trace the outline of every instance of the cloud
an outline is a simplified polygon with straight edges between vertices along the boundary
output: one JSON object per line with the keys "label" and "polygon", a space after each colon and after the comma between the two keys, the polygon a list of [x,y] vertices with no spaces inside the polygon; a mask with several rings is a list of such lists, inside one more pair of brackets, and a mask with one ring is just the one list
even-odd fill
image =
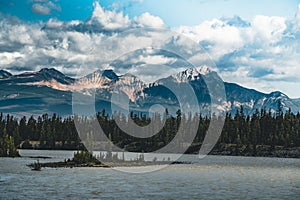
{"label": "cloud", "polygon": [[48,4],[49,8],[53,9],[51,10],[61,11],[61,7],[58,5],[57,5],[51,1],[48,1],[47,6]]}
{"label": "cloud", "polygon": [[185,26],[174,28],[174,30],[193,39],[201,45],[209,53],[216,63],[221,76],[227,81],[232,82],[237,82],[243,85],[247,85],[263,91],[270,91],[276,89],[286,90],[280,85],[275,85],[275,81],[300,82],[300,69],[299,71],[300,57],[300,4],[297,13],[294,19],[288,19],[276,16],[266,16],[258,15],[253,17],[250,21],[246,21],[237,16],[230,19],[214,19],[210,21],[206,21],[196,26],[191,27]]}
{"label": "cloud", "polygon": [[134,20],[137,24],[138,27],[147,27],[164,28],[165,26],[165,25],[162,19],[156,16],[151,15],[151,14],[147,12],[138,17],[135,17]]}
{"label": "cloud", "polygon": [[244,43],[243,37],[238,27],[228,25],[226,22],[216,19],[210,21],[206,21],[198,25],[193,27],[183,26],[173,29],[181,34],[182,34],[198,42],[205,42],[209,45],[203,48],[209,49],[210,53],[214,58],[218,58],[223,55],[227,53],[231,52],[242,47]]}
{"label": "cloud", "polygon": [[258,41],[254,41],[257,42],[257,43],[267,41],[269,45],[275,44],[281,40],[284,35],[285,34],[283,34],[287,27],[286,23],[286,19],[281,17],[271,17],[258,15],[257,17],[256,15],[252,21],[252,28],[248,31],[250,31],[252,35],[256,37]]}
{"label": "cloud", "polygon": [[38,3],[34,4],[33,4],[31,8],[34,13],[42,15],[49,15],[51,12],[50,8],[47,7],[40,4],[36,4]]}
{"label": "cloud", "polygon": [[[146,47],[153,44],[153,36],[147,32],[142,33],[138,30],[143,27],[162,26],[164,22],[158,17],[154,17],[148,13],[131,20],[121,12],[104,10],[97,1],[94,5],[94,10],[91,17],[85,21],[80,21],[76,20],[65,22],[53,19],[48,20],[45,25],[29,23],[22,21],[15,22],[11,19],[0,20],[0,49],[1,67],[9,70],[12,72],[34,71],[44,67],[54,67],[69,75],[76,76],[79,70],[85,71],[85,74],[103,66],[127,52],[134,51],[142,44]],[[162,32],[158,40],[164,40],[164,36]],[[165,42],[156,41],[157,46]],[[150,23],[148,20],[155,19],[154,23]],[[40,1],[37,3],[43,3],[47,1]],[[124,35],[121,31],[125,31]],[[159,34],[153,32],[152,34]]]}
{"label": "cloud", "polygon": [[299,3],[295,17],[295,20],[294,18],[292,25],[293,23],[293,31],[296,32],[300,30],[300,5]]}
{"label": "cloud", "polygon": [[100,4],[96,1],[95,3],[94,1],[94,10],[91,17],[87,22],[88,25],[97,26],[94,28],[99,28],[99,27],[103,30],[114,30],[123,29],[129,27],[131,22],[130,21],[128,15],[124,16],[122,12],[117,13],[116,11],[108,11],[103,9]]}
{"label": "cloud", "polygon": [[156,16],[154,16],[148,13],[145,13],[140,16],[136,16],[131,20],[128,15],[124,15],[122,11],[118,12],[115,10],[109,11],[111,10],[106,10],[96,1],[94,4],[94,9],[91,16],[85,22],[81,21],[75,20],[67,22],[62,22],[52,19],[47,22],[44,29],[48,29],[59,31],[72,31],[92,33],[101,33],[105,34],[110,35],[114,33],[133,29],[138,28],[164,28],[165,26],[163,20]]}
{"label": "cloud", "polygon": [[58,5],[49,0],[33,0],[34,3],[31,8],[32,12],[36,14],[43,15],[50,15],[52,10],[61,11],[61,7]]}
{"label": "cloud", "polygon": [[[166,26],[160,17],[147,13],[131,18],[123,13],[115,10],[105,10],[99,3],[95,1],[93,14],[85,21],[76,20],[63,22],[55,19],[48,20],[44,25],[28,23],[5,17],[0,20],[0,67],[8,69],[12,72],[21,72],[29,70],[37,70],[43,67],[54,67],[69,75],[74,76],[78,73],[82,75],[97,69],[107,67],[112,61],[124,56],[127,52],[135,52],[138,48],[154,46],[158,49],[173,49],[178,55],[182,55],[190,60],[206,61],[207,57],[199,56],[205,53],[196,51],[200,44],[215,62],[218,72],[226,81],[238,83],[245,86],[252,87],[264,91],[270,91],[276,89],[287,90],[288,82],[294,85],[300,81],[300,72],[299,68],[300,60],[300,5],[294,19],[288,19],[276,16],[266,16],[258,15],[248,21],[239,17],[216,19],[205,21],[196,26],[185,26],[175,27],[171,30],[178,32],[178,36],[173,36],[168,32],[162,31]],[[155,69],[159,69],[158,65],[169,64],[179,69],[189,67],[183,62],[179,62],[177,57],[165,52],[152,53],[144,54],[139,51],[135,58],[130,58],[127,63],[123,61],[123,71],[129,67],[139,75],[147,72],[151,78],[156,70],[150,70],[147,65],[152,65]],[[34,0],[34,5],[42,5],[42,9],[37,9],[40,13],[46,14],[55,9],[59,10],[52,1],[42,0]],[[115,64],[114,68],[121,67]],[[131,63],[135,63],[134,68]],[[276,81],[281,83],[279,86]]]}

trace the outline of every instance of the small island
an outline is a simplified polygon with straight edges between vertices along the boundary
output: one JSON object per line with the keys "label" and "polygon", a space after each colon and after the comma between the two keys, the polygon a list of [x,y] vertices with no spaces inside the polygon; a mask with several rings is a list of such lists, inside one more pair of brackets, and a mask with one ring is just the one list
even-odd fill
{"label": "small island", "polygon": [[[74,153],[74,157],[72,159],[68,159],[64,161],[58,162],[38,163],[39,167],[59,168],[62,167],[71,167],[69,168],[76,167],[107,167],[104,165],[96,158],[90,153],[86,151],[78,151]],[[37,163],[32,163],[27,166],[35,170]]]}
{"label": "small island", "polygon": [[[32,168],[33,170],[43,168],[62,168],[85,167],[100,167],[104,168],[119,167],[143,166],[155,165],[178,164],[192,164],[188,162],[184,162],[176,161],[174,162],[169,160],[165,161],[158,161],[156,157],[151,161],[145,161],[143,154],[142,154],[137,158],[133,160],[128,161],[123,159],[119,159],[117,154],[112,154],[108,152],[104,154],[100,154],[100,156],[96,157],[91,153],[87,151],[76,151],[72,159],[68,159],[64,161],[58,162],[53,162],[41,163],[37,162],[29,164],[28,167]],[[102,160],[103,162],[99,161]]]}

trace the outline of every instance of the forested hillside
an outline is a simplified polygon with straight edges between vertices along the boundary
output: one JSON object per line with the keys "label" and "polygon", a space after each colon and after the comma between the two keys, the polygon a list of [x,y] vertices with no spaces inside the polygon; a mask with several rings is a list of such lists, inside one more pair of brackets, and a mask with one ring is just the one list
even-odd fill
{"label": "forested hillside", "polygon": [[[264,110],[258,110],[251,116],[245,115],[242,107],[238,110],[234,116],[227,114],[221,137],[213,152],[217,154],[240,155],[261,155],[260,151],[272,152],[277,149],[281,150],[292,149],[300,146],[300,113],[295,114],[290,111],[283,113],[279,105],[276,113]],[[1,155],[7,156],[9,152],[14,152],[11,147],[16,146],[20,148],[47,149],[72,149],[76,150],[85,149],[77,133],[73,117],[62,118],[54,114],[53,116],[43,115],[37,118],[31,117],[28,120],[25,116],[19,120],[10,115],[4,116],[0,113],[0,139]],[[184,116],[179,110],[176,116],[172,116],[167,113],[163,116],[156,115],[155,119],[151,119],[142,113],[135,114],[131,112],[130,116],[116,116],[122,118],[131,117],[137,125],[144,126],[148,124],[153,120],[160,120],[161,123],[166,120],[164,127],[158,134],[146,139],[135,138],[125,133],[119,128],[114,120],[104,111],[97,113],[97,118],[105,134],[112,140],[114,144],[123,149],[134,152],[151,152],[163,147],[173,139],[177,132],[180,123],[188,124],[197,117],[199,120],[199,127],[193,143],[186,153],[196,153],[199,149],[208,129],[211,119],[207,117],[199,115],[192,116]],[[189,130],[185,130],[185,134],[189,134]]]}

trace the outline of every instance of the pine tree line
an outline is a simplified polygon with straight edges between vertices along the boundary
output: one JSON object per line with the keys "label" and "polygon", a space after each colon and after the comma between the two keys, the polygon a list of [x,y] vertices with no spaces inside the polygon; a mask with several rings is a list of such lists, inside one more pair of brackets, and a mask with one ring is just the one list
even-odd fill
{"label": "pine tree line", "polygon": [[[251,116],[244,114],[243,107],[236,111],[235,115],[226,114],[225,122],[221,136],[215,149],[221,148],[222,144],[232,144],[238,147],[244,147],[251,150],[255,156],[257,147],[261,145],[268,145],[272,151],[277,146],[282,146],[286,148],[300,147],[300,113],[294,114],[289,110],[284,113],[279,105],[276,113],[262,109],[257,111]],[[21,146],[24,148],[35,148],[31,141],[36,141],[36,148],[41,149],[85,149],[80,141],[86,138],[79,138],[74,122],[74,117],[63,118],[56,115],[49,116],[46,114],[37,118],[31,117],[28,120],[25,116],[19,120],[10,115],[4,116],[1,112],[0,117],[0,155],[5,155],[14,154],[14,146]],[[150,152],[161,148],[169,143],[176,135],[180,124],[184,124],[188,125],[199,120],[198,130],[192,146],[200,146],[207,132],[211,119],[205,116],[197,115],[185,115],[178,111],[175,116],[170,116],[167,111],[164,116],[156,115],[152,119],[141,113],[137,114],[131,113],[130,116],[116,115],[114,117],[124,121],[129,117],[137,124],[141,126],[146,126],[152,121],[156,121],[155,124],[158,125],[165,123],[161,131],[157,134],[151,137],[145,139],[137,138],[129,135],[121,130],[113,119],[104,110],[96,115],[97,118],[105,134],[112,140],[114,144],[129,151]],[[184,130],[184,135],[191,134],[191,130],[187,128]],[[88,118],[79,118],[87,124]]]}
{"label": "pine tree line", "polygon": [[46,114],[39,116],[36,120],[32,115],[28,120],[24,115],[20,120],[10,115],[5,116],[0,112],[0,141],[3,141],[5,137],[5,133],[9,137],[13,138],[14,145],[19,147],[20,145],[24,148],[35,148],[29,143],[33,140],[39,149],[75,149],[82,148],[80,145],[80,139],[77,133],[73,118],[72,117],[62,118],[54,114],[50,117]]}

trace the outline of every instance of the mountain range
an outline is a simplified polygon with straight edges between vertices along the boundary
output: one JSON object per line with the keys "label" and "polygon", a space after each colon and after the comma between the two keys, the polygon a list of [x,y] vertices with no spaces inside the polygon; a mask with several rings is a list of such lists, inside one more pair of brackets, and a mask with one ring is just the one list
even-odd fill
{"label": "mountain range", "polygon": [[[67,76],[53,68],[45,68],[35,72],[30,72],[14,75],[4,70],[0,70],[0,88],[1,92],[0,101],[0,112],[11,114],[15,116],[35,116],[47,113],[50,114],[55,113],[63,116],[72,115],[72,92],[79,92],[83,95],[88,96],[92,95],[91,91],[96,90],[96,100],[95,107],[98,112],[104,109],[111,113],[111,97],[113,93],[120,90],[125,93],[130,101],[130,106],[133,110],[146,112],[153,104],[160,104],[168,108],[171,113],[175,113],[180,107],[180,103],[172,91],[165,87],[166,84],[170,84],[180,85],[184,83],[189,83],[192,87],[195,93],[202,112],[206,113],[211,99],[204,80],[210,80],[214,81],[218,76],[216,72],[208,70],[204,65],[203,67],[187,69],[183,71],[147,84],[140,80],[135,76],[131,74],[118,75],[112,70],[96,71],[86,76],[76,79]],[[284,111],[290,109],[296,113],[300,110],[300,101],[297,99],[292,99],[283,93],[278,91],[273,92],[268,94],[251,89],[246,88],[234,83],[223,82],[227,98],[218,109],[233,114],[243,105],[245,114],[250,114],[254,113],[256,109],[264,109],[276,112],[279,100]]]}

